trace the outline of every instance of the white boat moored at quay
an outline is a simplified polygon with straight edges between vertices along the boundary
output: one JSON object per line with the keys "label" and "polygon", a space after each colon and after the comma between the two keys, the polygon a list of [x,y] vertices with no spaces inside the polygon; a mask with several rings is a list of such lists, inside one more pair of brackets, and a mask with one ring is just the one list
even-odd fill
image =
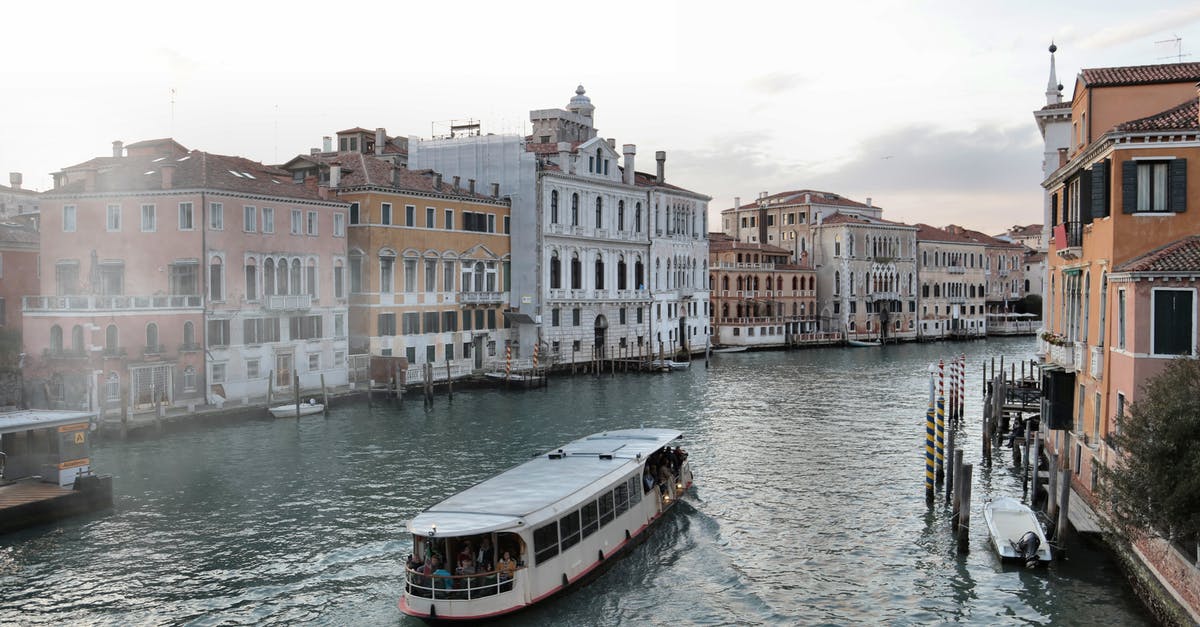
{"label": "white boat moored at quay", "polygon": [[679,431],[664,429],[630,429],[594,434],[547,452],[446,499],[411,519],[407,528],[413,535],[413,552],[405,569],[405,588],[398,607],[406,614],[427,620],[480,620],[515,612],[542,601],[599,572],[609,562],[644,539],[650,527],[691,487],[693,479],[686,453],[671,445],[683,436]]}
{"label": "white boat moored at quay", "polygon": [[1051,560],[1051,550],[1040,523],[1032,509],[1015,499],[1008,497],[999,497],[985,504],[984,515],[993,546],[1001,559],[1022,560],[1028,568]]}
{"label": "white boat moored at quay", "polygon": [[310,401],[297,404],[293,403],[269,408],[269,412],[276,418],[291,418],[310,415],[320,413],[324,411],[324,405],[316,402],[310,399]]}

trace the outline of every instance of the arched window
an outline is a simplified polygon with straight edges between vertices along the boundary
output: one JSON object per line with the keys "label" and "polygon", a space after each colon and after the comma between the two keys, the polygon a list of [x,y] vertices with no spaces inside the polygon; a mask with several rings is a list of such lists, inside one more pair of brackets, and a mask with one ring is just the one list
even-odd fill
{"label": "arched window", "polygon": [[1088,340],[1088,329],[1090,318],[1090,271],[1084,274],[1084,284],[1082,302],[1082,311],[1083,315],[1079,325],[1081,326],[1079,336],[1081,341],[1086,344]]}
{"label": "arched window", "polygon": [[157,352],[157,348],[159,343],[158,338],[158,328],[156,323],[149,323],[146,327],[146,352]]}
{"label": "arched window", "polygon": [[634,268],[634,282],[636,289],[641,290],[645,289],[644,286],[644,268],[640,256],[638,256],[635,261]]}
{"label": "arched window", "polygon": [[605,268],[602,256],[598,256],[595,263],[595,289],[604,289],[604,282],[605,274],[604,272]]}
{"label": "arched window", "polygon": [[742,291],[744,288],[744,280],[742,276],[738,276],[736,284],[737,288],[738,291]]}
{"label": "arched window", "polygon": [[634,218],[635,226],[635,232],[641,233],[641,203],[637,202],[635,205],[635,214]]}
{"label": "arched window", "polygon": [[82,354],[84,351],[84,338],[82,325],[74,325],[72,331],[72,336],[71,351],[76,354]]}
{"label": "arched window", "polygon": [[623,200],[618,200],[618,218],[617,231],[625,231],[625,205]]}
{"label": "arched window", "polygon": [[183,330],[183,343],[188,346],[195,346],[194,324],[190,321],[186,321]]}
{"label": "arched window", "polygon": [[224,301],[224,277],[222,259],[215,256],[210,259],[209,279],[210,283],[209,290],[209,298],[214,301]]}
{"label": "arched window", "polygon": [[288,288],[288,265],[285,259],[277,259],[276,286],[276,294],[281,295],[286,295],[289,293]]}
{"label": "arched window", "polygon": [[579,198],[577,193],[572,193],[571,204],[571,226],[579,226]]}
{"label": "arched window", "polygon": [[561,289],[562,282],[561,279],[561,263],[558,251],[553,251],[551,254],[550,265],[550,289]]}
{"label": "arched window", "polygon": [[264,280],[263,292],[264,296],[274,295],[276,283],[275,278],[275,267],[274,260],[268,257],[264,260],[263,269],[263,282]]}
{"label": "arched window", "polygon": [[602,198],[598,196],[595,203],[595,228],[600,229],[603,224],[602,217],[603,219],[602,211],[603,205]]}
{"label": "arched window", "polygon": [[782,290],[783,288],[783,281],[781,276],[776,278],[776,290]]}
{"label": "arched window", "polygon": [[109,371],[105,383],[105,389],[106,397],[109,402],[116,402],[120,400],[120,379],[118,373]]}
{"label": "arched window", "polygon": [[729,307],[728,303],[723,303],[721,313],[722,318],[729,318]]}
{"label": "arched window", "polygon": [[105,354],[113,355],[118,351],[119,342],[118,329],[116,325],[108,325],[105,334]]}
{"label": "arched window", "polygon": [[556,225],[559,221],[558,210],[558,190],[551,190],[550,200],[551,212],[551,223]]}
{"label": "arched window", "polygon": [[571,289],[582,289],[582,268],[578,253],[572,253],[571,266]]}
{"label": "arched window", "polygon": [[840,271],[835,271],[834,290],[834,295],[840,295],[841,291],[840,284]]}
{"label": "arched window", "polygon": [[798,290],[798,277],[793,277],[792,282],[792,290]]}
{"label": "arched window", "polygon": [[617,269],[617,290],[624,290],[628,289],[627,272],[627,267],[623,254],[618,258]]}
{"label": "arched window", "polygon": [[473,267],[473,281],[474,291],[479,292],[485,291],[486,271],[486,265],[481,261],[476,261]]}
{"label": "arched window", "polygon": [[933,297],[938,298],[936,297],[940,297],[940,284],[936,283],[934,283],[933,288]]}
{"label": "arched window", "polygon": [[299,259],[293,259],[291,262],[291,277],[289,289],[291,294],[302,294],[302,278],[301,263]]}
{"label": "arched window", "polygon": [[62,353],[63,349],[63,332],[61,327],[56,324],[51,327],[50,332],[50,348],[52,353]]}

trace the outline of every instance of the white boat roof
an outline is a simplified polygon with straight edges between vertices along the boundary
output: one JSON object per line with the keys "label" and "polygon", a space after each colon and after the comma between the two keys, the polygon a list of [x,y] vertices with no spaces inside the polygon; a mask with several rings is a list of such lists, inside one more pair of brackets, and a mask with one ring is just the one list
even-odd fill
{"label": "white boat roof", "polygon": [[0,434],[20,432],[28,430],[52,428],[65,425],[89,422],[94,414],[89,412],[41,409],[31,409],[0,413]]}
{"label": "white boat roof", "polygon": [[532,526],[542,521],[524,519],[555,504],[572,506],[597,493],[621,475],[629,471],[628,463],[640,464],[644,457],[682,436],[680,431],[665,429],[629,429],[594,434],[549,451],[454,495],[427,509],[409,522],[408,531],[427,536],[433,527],[439,536],[455,536],[489,532],[528,524]]}

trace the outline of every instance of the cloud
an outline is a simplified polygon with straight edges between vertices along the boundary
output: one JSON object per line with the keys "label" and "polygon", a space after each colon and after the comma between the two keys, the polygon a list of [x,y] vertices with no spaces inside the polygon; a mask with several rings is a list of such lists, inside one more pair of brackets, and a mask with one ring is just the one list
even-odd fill
{"label": "cloud", "polygon": [[771,96],[778,95],[796,88],[808,81],[800,73],[794,72],[778,71],[755,77],[747,81],[747,87]]}
{"label": "cloud", "polygon": [[1097,50],[1124,43],[1140,38],[1180,28],[1192,22],[1200,20],[1200,7],[1190,6],[1171,11],[1158,12],[1140,21],[1128,21],[1118,26],[1108,27],[1082,39],[1078,43],[1079,48],[1086,50]]}

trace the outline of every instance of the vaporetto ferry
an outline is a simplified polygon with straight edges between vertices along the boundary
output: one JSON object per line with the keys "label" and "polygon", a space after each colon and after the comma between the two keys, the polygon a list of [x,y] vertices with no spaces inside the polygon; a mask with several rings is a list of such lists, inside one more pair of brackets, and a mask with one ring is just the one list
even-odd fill
{"label": "vaporetto ferry", "polygon": [[643,428],[598,433],[545,453],[448,498],[416,516],[407,524],[413,538],[413,551],[406,566],[406,586],[398,607],[406,614],[431,621],[478,620],[511,613],[539,603],[601,571],[605,565],[643,540],[654,523],[692,486],[693,477],[686,453],[677,445],[683,434],[676,430]]}

